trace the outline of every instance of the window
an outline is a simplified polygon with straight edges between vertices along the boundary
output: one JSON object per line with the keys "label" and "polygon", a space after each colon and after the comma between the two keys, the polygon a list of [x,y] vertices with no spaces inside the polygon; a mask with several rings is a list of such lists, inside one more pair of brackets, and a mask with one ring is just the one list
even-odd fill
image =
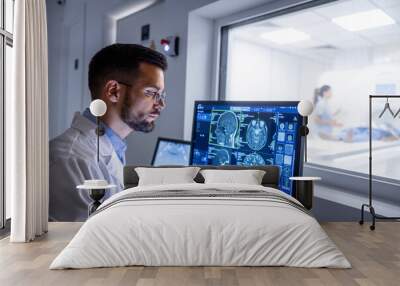
{"label": "window", "polygon": [[0,114],[0,227],[3,228],[5,224],[5,220],[11,217],[10,208],[10,194],[6,191],[4,186],[5,180],[4,156],[5,152],[4,148],[5,134],[4,136],[5,126],[5,111],[4,107],[6,98],[11,94],[12,85],[11,80],[13,65],[13,59],[12,55],[13,41],[14,1],[12,0],[0,0],[0,55],[1,61],[0,72]]}
{"label": "window", "polygon": [[[226,72],[220,76],[220,96],[227,100],[296,100],[307,99],[314,102],[315,109],[309,120],[310,134],[308,138],[308,162],[322,166],[339,168],[347,171],[368,174],[368,98],[370,94],[400,94],[400,1],[369,0],[355,1],[346,0],[336,1],[320,1],[309,3],[237,24],[224,28],[226,41],[222,46],[222,66]],[[385,106],[384,101],[374,101],[373,116],[374,175],[398,180],[400,176],[400,165],[396,163],[400,157],[400,112],[395,119],[388,111],[382,117],[378,116]],[[391,100],[390,104],[395,113],[400,107],[400,100]]]}

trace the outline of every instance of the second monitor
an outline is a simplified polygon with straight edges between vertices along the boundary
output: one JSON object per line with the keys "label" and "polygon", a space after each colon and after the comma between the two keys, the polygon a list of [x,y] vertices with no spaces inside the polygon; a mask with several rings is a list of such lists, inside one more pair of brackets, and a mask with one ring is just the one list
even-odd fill
{"label": "second monitor", "polygon": [[176,139],[159,137],[154,152],[152,162],[152,166],[171,165],[179,165],[188,166],[190,157],[190,142],[188,141],[180,140]]}

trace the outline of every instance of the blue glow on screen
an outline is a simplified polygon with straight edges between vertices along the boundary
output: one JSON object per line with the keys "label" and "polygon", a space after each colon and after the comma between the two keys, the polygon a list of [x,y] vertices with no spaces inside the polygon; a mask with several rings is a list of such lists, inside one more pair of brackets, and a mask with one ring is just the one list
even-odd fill
{"label": "blue glow on screen", "polygon": [[267,102],[263,103],[213,102],[196,102],[193,126],[191,160],[192,165],[243,165],[247,166],[262,165],[276,165],[280,166],[281,175],[279,184],[279,188],[288,194],[292,194],[292,183],[288,178],[298,174],[297,167],[300,159],[299,150],[300,143],[298,131],[302,118],[297,111],[297,102],[293,102],[291,105]]}
{"label": "blue glow on screen", "polygon": [[155,166],[170,165],[182,165],[187,166],[189,165],[190,151],[190,144],[160,140],[157,148],[153,165]]}

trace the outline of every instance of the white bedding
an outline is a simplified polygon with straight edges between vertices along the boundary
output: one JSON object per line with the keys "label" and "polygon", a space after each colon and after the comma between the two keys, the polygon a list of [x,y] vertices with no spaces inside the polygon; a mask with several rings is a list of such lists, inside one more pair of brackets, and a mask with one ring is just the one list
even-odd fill
{"label": "white bedding", "polygon": [[350,264],[313,217],[291,205],[276,201],[259,198],[211,197],[154,198],[114,202],[124,197],[146,191],[195,190],[206,192],[208,188],[220,191],[260,190],[286,198],[293,202],[300,204],[293,198],[275,189],[251,185],[227,184],[195,184],[138,187],[126,190],[113,196],[100,206],[101,211],[89,218],[65,249],[61,252],[51,264],[50,269],[104,267],[135,265],[156,266],[202,266],[206,265],[223,266],[283,266],[349,268]]}

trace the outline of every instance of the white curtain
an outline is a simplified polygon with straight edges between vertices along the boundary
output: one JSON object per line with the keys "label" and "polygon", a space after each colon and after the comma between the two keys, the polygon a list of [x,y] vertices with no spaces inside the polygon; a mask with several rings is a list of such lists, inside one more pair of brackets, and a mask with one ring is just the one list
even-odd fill
{"label": "white curtain", "polygon": [[8,170],[6,174],[6,187],[11,188],[11,233],[10,242],[28,242],[48,231],[48,225],[48,100],[48,69],[47,46],[47,29],[45,0],[17,0],[15,4],[14,58],[15,62],[14,71],[14,95],[6,99],[6,165]]}

